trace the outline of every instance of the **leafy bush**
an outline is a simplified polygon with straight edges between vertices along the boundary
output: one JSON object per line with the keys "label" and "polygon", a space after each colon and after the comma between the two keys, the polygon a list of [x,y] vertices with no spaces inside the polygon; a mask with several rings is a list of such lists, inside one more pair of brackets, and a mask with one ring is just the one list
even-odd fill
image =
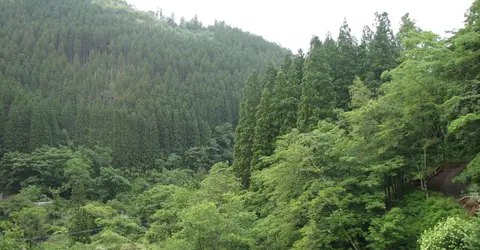
{"label": "leafy bush", "polygon": [[421,236],[419,241],[421,250],[441,250],[445,249],[454,250],[471,250],[480,249],[480,240],[478,237],[480,232],[479,225],[477,220],[471,220],[454,216],[446,219],[446,220],[439,223],[432,229],[426,230]]}
{"label": "leafy bush", "polygon": [[457,216],[460,218],[466,218],[466,212],[452,199],[436,193],[432,193],[429,199],[425,199],[425,193],[422,191],[416,191],[405,196],[404,200],[398,205],[399,207],[393,208],[383,216],[372,221],[368,234],[366,238],[370,243],[369,246],[372,249],[392,249],[393,246],[396,249],[413,249],[417,248],[419,235],[424,231],[432,227],[439,222],[444,220],[450,216]]}

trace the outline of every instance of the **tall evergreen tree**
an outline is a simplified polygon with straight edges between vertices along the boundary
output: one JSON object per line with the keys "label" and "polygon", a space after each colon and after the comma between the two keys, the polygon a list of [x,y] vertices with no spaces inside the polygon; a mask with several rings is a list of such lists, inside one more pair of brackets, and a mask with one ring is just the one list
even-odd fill
{"label": "tall evergreen tree", "polygon": [[49,124],[50,130],[50,132],[52,136],[52,145],[58,145],[61,139],[62,140],[66,138],[61,138],[60,129],[58,120],[59,114],[56,112],[60,112],[61,109],[58,104],[54,99],[50,98],[46,100],[44,104],[44,108],[47,113],[47,119]]}
{"label": "tall evergreen tree", "polygon": [[254,73],[249,76],[244,89],[243,98],[241,105],[239,123],[235,131],[235,136],[234,159],[233,168],[240,179],[243,186],[247,188],[250,182],[250,165],[253,153],[252,150],[256,122],[255,115],[256,108],[260,101],[261,97],[261,92],[263,88],[263,84],[258,79],[257,73]]}
{"label": "tall evergreen tree", "polygon": [[367,24],[363,29],[359,47],[358,46],[357,69],[357,73],[362,79],[373,78],[375,77],[370,75],[374,73],[371,72],[372,67],[371,50],[372,50],[371,46],[373,41],[373,32]]}
{"label": "tall evergreen tree", "polygon": [[173,145],[173,151],[178,153],[184,150],[181,149],[184,149],[187,144],[186,139],[187,141],[187,129],[185,117],[186,112],[182,109],[181,111],[174,111],[173,116],[173,142],[172,147]]}
{"label": "tall evergreen tree", "polygon": [[155,160],[159,158],[159,152],[160,146],[159,148],[158,128],[156,125],[156,119],[154,114],[152,115],[148,114],[144,114],[139,118],[142,125],[140,129],[144,130],[139,133],[142,135],[142,139],[140,143],[140,148],[142,155],[140,162],[143,162],[141,172],[146,172],[144,171],[154,168]]}
{"label": "tall evergreen tree", "polygon": [[200,134],[198,120],[194,110],[191,110],[187,112],[187,143],[186,147],[200,146],[201,142],[200,139]]}
{"label": "tall evergreen tree", "polygon": [[334,95],[336,100],[334,105],[337,109],[338,104],[341,100],[342,88],[341,88],[340,84],[336,84],[338,80],[343,77],[341,70],[336,70],[344,66],[340,64],[339,49],[337,41],[336,42],[329,31],[325,37],[325,39],[322,46],[324,50],[325,56],[325,61],[329,64],[331,69],[330,74],[333,86]]}
{"label": "tall evergreen tree", "polygon": [[[47,111],[42,103],[38,105],[34,105],[32,109],[32,113],[30,125],[30,150],[32,151],[44,145],[51,146],[53,145],[52,136],[52,131],[49,124],[48,119],[49,119]],[[51,115],[50,118],[54,118]]]}
{"label": "tall evergreen tree", "polygon": [[263,89],[259,105],[257,106],[255,116],[256,122],[254,132],[253,145],[252,152],[253,150],[253,155],[251,163],[251,171],[254,171],[262,169],[261,162],[261,157],[270,155],[273,153],[275,146],[275,141],[278,134],[279,128],[275,123],[275,118],[273,112],[274,97],[273,90],[276,83],[278,70],[271,64],[268,65],[263,81]]}
{"label": "tall evergreen tree", "polygon": [[25,94],[19,94],[10,108],[5,126],[5,135],[4,139],[5,147],[5,151],[11,151],[28,152],[29,148],[30,121],[31,115],[31,106],[28,98],[24,97]]}
{"label": "tall evergreen tree", "polygon": [[381,75],[385,70],[389,70],[395,68],[397,64],[396,61],[399,55],[399,51],[398,49],[396,40],[393,33],[388,15],[385,11],[384,13],[375,13],[376,18],[375,21],[376,29],[371,46],[371,55],[372,65],[373,79],[367,79],[365,82],[370,89],[374,90],[379,87],[382,82]]}
{"label": "tall evergreen tree", "polygon": [[348,88],[354,79],[357,74],[357,55],[358,51],[357,46],[357,42],[354,36],[352,36],[350,27],[345,19],[341,27],[339,32],[339,36],[337,42],[338,48],[338,52],[336,56],[338,62],[335,68],[336,76],[334,83],[337,95],[337,107],[346,110],[348,109],[349,99],[349,95]]}
{"label": "tall evergreen tree", "polygon": [[321,119],[334,118],[334,111],[336,99],[333,84],[333,80],[331,76],[332,70],[329,64],[326,60],[326,54],[323,45],[319,47],[311,47],[308,56],[305,61],[304,77],[302,83],[302,91],[298,109],[297,128],[301,131],[311,131]]}
{"label": "tall evergreen tree", "polygon": [[0,157],[3,156],[4,148],[4,142],[5,128],[5,124],[6,118],[4,106],[2,101],[0,98]]}
{"label": "tall evergreen tree", "polygon": [[298,55],[295,56],[295,57],[292,63],[289,55],[282,66],[282,70],[278,72],[275,85],[272,92],[273,96],[272,107],[271,111],[274,118],[274,124],[277,129],[276,137],[287,133],[296,126],[297,112],[300,95],[300,87],[303,64],[303,55],[300,50]]}
{"label": "tall evergreen tree", "polygon": [[[332,68],[336,68],[337,64],[338,64],[336,56],[338,55],[338,46],[337,41],[335,41],[330,32],[328,32],[325,37],[325,39],[323,43],[322,44],[323,49],[326,56],[325,60],[329,63]],[[336,73],[334,72],[332,71],[332,73]]]}
{"label": "tall evergreen tree", "polygon": [[93,141],[92,139],[91,141],[91,132],[90,132],[92,125],[91,127],[92,122],[90,109],[87,107],[82,106],[84,107],[79,107],[77,111],[77,116],[75,122],[75,130],[74,134],[75,142],[79,144],[80,145],[91,145]]}

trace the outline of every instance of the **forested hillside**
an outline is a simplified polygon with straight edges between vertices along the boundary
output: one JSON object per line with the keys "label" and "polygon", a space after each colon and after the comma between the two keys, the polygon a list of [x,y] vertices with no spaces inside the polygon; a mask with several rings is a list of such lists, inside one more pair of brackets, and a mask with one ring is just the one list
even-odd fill
{"label": "forested hillside", "polygon": [[[271,249],[480,249],[480,221],[475,214],[479,207],[480,135],[480,72],[478,67],[480,38],[480,1],[476,1],[466,15],[465,27],[446,40],[433,33],[422,30],[408,14],[402,17],[400,30],[394,35],[387,13],[376,13],[374,25],[365,27],[360,41],[353,38],[346,20],[341,27],[338,38],[334,39],[328,33],[324,41],[314,37],[307,55],[301,52],[285,59],[281,67],[267,67],[264,79],[252,74],[246,84],[237,128],[233,168],[242,185],[250,191],[242,195],[247,210],[255,213],[256,221],[251,224],[255,245],[251,248]],[[468,191],[449,198],[436,192],[429,184],[434,182],[435,170],[444,171],[440,166],[458,166],[461,170],[464,163],[469,165],[454,181],[471,183]],[[445,180],[440,186],[455,186]],[[439,188],[445,193],[456,191]]]}
{"label": "forested hillside", "polygon": [[[259,37],[228,26],[223,21],[205,28],[197,19],[175,22],[173,17],[137,11],[124,2],[115,0],[81,1],[0,0],[0,193],[0,249],[355,249],[480,249],[480,220],[476,214],[480,203],[480,0],[476,0],[466,12],[465,26],[446,38],[420,28],[408,14],[402,17],[400,29],[393,32],[388,13],[376,13],[374,24],[365,26],[361,38],[354,37],[346,20],[341,24],[338,37],[311,38],[309,51],[293,54]],[[465,193],[449,193],[432,185],[431,179],[445,166],[462,168],[466,169],[454,180],[469,186]]]}
{"label": "forested hillside", "polygon": [[121,1],[7,1],[0,1],[0,94],[0,112],[0,155],[9,151],[30,152],[43,145],[54,146],[80,145],[91,147],[98,145],[110,147],[113,151],[113,165],[125,170],[143,172],[154,168],[156,159],[166,160],[172,152],[183,157],[185,149],[209,145],[216,127],[226,123],[236,125],[244,81],[252,69],[264,69],[267,62],[280,62],[287,52],[279,46],[220,22],[206,28],[195,18],[189,21],[182,20],[178,25],[172,19],[136,11]]}

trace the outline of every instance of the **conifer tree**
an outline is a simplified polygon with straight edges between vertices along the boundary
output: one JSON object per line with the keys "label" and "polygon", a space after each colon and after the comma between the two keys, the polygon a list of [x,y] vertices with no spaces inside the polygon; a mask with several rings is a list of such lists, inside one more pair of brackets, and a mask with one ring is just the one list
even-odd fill
{"label": "conifer tree", "polygon": [[174,111],[173,116],[173,142],[172,147],[174,152],[182,152],[186,145],[187,133],[186,129],[187,129],[184,110],[182,110],[182,112],[178,111]]}
{"label": "conifer tree", "polygon": [[208,124],[205,120],[200,120],[199,123],[199,128],[200,142],[204,143],[208,141],[210,139],[212,132],[209,125]]}
{"label": "conifer tree", "polygon": [[287,133],[296,126],[297,112],[300,95],[300,86],[302,74],[303,62],[304,59],[301,51],[297,54],[292,62],[290,56],[286,57],[284,64],[282,66],[282,70],[278,72],[275,85],[273,91],[272,113],[274,118],[274,124],[277,129],[276,137]]}
{"label": "conifer tree", "polygon": [[358,49],[357,65],[356,66],[357,70],[356,70],[361,79],[374,78],[374,76],[370,76],[371,72],[372,65],[371,52],[371,47],[373,39],[373,32],[368,25],[363,28],[363,31]]}
{"label": "conifer tree", "polygon": [[[154,123],[160,136],[161,154],[165,156],[173,152],[180,154],[190,146],[206,146],[211,139],[211,129],[228,121],[237,126],[239,105],[242,97],[243,81],[252,70],[264,71],[267,62],[279,63],[286,51],[278,45],[224,24],[204,28],[198,20],[186,21],[182,28],[171,26],[167,28],[166,21],[155,19],[117,0],[101,1],[95,4],[85,1],[68,0],[63,4],[33,0],[27,3],[1,1],[0,15],[4,26],[0,35],[3,44],[0,54],[0,85],[6,86],[10,81],[18,83],[18,87],[35,91],[32,95],[44,103],[52,138],[52,145],[71,143],[84,146],[100,145],[120,149],[121,153],[114,150],[116,167],[125,167],[127,158],[140,159],[136,151],[125,150],[138,138],[143,138],[140,119],[137,113],[139,105],[154,112],[157,119]],[[7,114],[11,105],[11,101],[18,91],[8,87],[1,87],[0,94]],[[125,109],[126,113],[116,117],[116,124],[111,119],[117,109]],[[65,3],[73,11],[71,15],[65,15]],[[120,123],[123,133],[114,133],[117,129],[111,129]],[[34,14],[31,8],[35,5],[39,6]],[[29,139],[24,147],[31,148]],[[10,97],[6,97],[11,91],[16,93]],[[212,39],[203,38],[211,35]]]}
{"label": "conifer tree", "polygon": [[2,101],[0,98],[0,157],[3,156],[4,146],[4,139],[5,125],[5,121],[6,119],[4,106]]}
{"label": "conifer tree", "polygon": [[91,119],[91,113],[88,107],[79,107],[77,111],[77,116],[75,122],[75,130],[74,134],[75,138],[75,142],[79,144],[80,145],[89,145],[89,143],[91,143],[90,137]]}
{"label": "conifer tree", "polygon": [[46,110],[47,114],[46,114],[48,122],[50,128],[50,132],[52,136],[52,145],[58,145],[60,140],[60,129],[58,119],[59,116],[57,112],[59,112],[61,109],[58,104],[54,99],[49,98],[49,99],[45,101],[44,106],[45,111]]}
{"label": "conifer tree", "polygon": [[243,98],[241,105],[239,123],[235,131],[235,136],[234,159],[233,168],[240,179],[242,184],[246,188],[248,188],[250,181],[250,163],[252,159],[252,150],[254,135],[256,121],[255,116],[255,110],[261,99],[261,92],[263,88],[263,84],[258,79],[256,71],[249,76],[244,89]]}
{"label": "conifer tree", "polygon": [[4,139],[5,147],[5,152],[10,151],[28,152],[29,146],[29,138],[31,111],[31,107],[27,97],[23,96],[27,94],[19,94],[10,108],[5,126],[5,135]]}
{"label": "conifer tree", "polygon": [[[257,107],[255,115],[256,122],[254,131],[253,148],[252,147],[253,155],[251,164],[251,171],[260,170],[265,166],[261,166],[261,157],[270,155],[273,153],[275,146],[275,141],[280,127],[275,122],[275,118],[273,113],[274,97],[273,90],[276,83],[278,70],[270,63],[267,68],[263,82],[264,89],[263,89],[259,105]],[[284,82],[285,78],[286,77],[282,77]]]}
{"label": "conifer tree", "polygon": [[334,110],[336,99],[331,74],[332,74],[332,70],[326,59],[326,53],[322,45],[318,47],[312,47],[306,60],[305,63],[304,77],[302,83],[302,91],[298,109],[297,128],[301,131],[309,131],[315,127],[318,121],[329,118],[334,118],[333,110]]}
{"label": "conifer tree", "polygon": [[32,109],[32,113],[30,125],[30,152],[44,145],[51,146],[52,144],[52,132],[50,126],[48,122],[48,114],[45,109],[45,105],[39,104],[41,105],[34,105]]}
{"label": "conifer tree", "polygon": [[[338,48],[337,41],[334,40],[330,32],[328,32],[325,37],[325,39],[323,43],[322,44],[323,49],[326,56],[325,60],[329,63],[332,68],[335,68],[338,64],[336,56],[338,55]],[[334,72],[332,71],[332,73],[336,73]]]}
{"label": "conifer tree", "polygon": [[139,133],[142,135],[142,140],[140,143],[140,148],[142,153],[141,162],[143,162],[143,168],[139,171],[143,171],[154,168],[155,160],[159,158],[159,147],[158,128],[155,123],[156,119],[154,114],[150,115],[144,114],[141,118],[142,127],[143,131]]}
{"label": "conifer tree", "polygon": [[187,120],[186,118],[187,124],[187,143],[186,147],[200,146],[201,142],[200,141],[200,134],[198,120],[196,115],[193,110],[187,112]]}
{"label": "conifer tree", "polygon": [[399,55],[399,53],[396,40],[393,33],[388,15],[386,12],[380,13],[375,13],[376,18],[375,22],[376,26],[376,30],[372,40],[371,49],[371,54],[373,79],[369,79],[365,83],[372,91],[376,90],[380,85],[382,83],[381,76],[384,71],[395,68],[397,64],[396,61]]}
{"label": "conifer tree", "polygon": [[357,42],[354,36],[352,36],[350,27],[345,19],[341,27],[339,32],[339,36],[337,42],[338,48],[338,52],[336,56],[338,62],[335,68],[336,76],[334,83],[337,95],[337,107],[346,110],[348,109],[349,100],[349,96],[348,87],[352,82],[357,74]]}
{"label": "conifer tree", "polygon": [[164,111],[163,121],[163,125],[164,129],[163,128],[162,138],[164,145],[165,149],[164,153],[172,153],[173,151],[173,145],[175,144],[174,140],[173,127],[173,115],[170,106],[167,106]]}

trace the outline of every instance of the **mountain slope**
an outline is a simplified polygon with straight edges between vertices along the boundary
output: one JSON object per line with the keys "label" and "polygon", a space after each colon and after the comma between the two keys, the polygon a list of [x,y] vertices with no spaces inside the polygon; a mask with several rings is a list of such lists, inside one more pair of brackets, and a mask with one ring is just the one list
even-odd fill
{"label": "mountain slope", "polygon": [[226,122],[237,123],[244,80],[254,69],[262,73],[267,61],[279,62],[287,51],[259,37],[228,26],[221,22],[205,28],[195,19],[177,24],[170,19],[158,19],[149,13],[136,11],[122,1],[111,0],[91,1],[26,0],[16,1],[0,0],[0,44],[0,106],[4,106],[4,118],[0,122],[0,128],[5,127],[0,136],[0,154],[10,151],[29,152],[42,145],[65,145],[70,144],[91,146],[99,145],[112,147],[115,165],[123,167],[137,165],[152,167],[155,159],[164,158],[171,153],[181,153],[187,148],[204,144],[209,141],[214,127]]}

